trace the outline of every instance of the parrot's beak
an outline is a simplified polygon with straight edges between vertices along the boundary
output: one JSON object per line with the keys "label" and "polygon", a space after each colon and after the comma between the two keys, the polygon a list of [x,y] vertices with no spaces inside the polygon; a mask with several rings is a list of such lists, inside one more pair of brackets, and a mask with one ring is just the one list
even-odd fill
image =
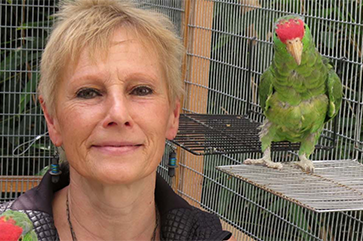
{"label": "parrot's beak", "polygon": [[303,48],[303,44],[300,38],[295,38],[297,39],[288,40],[286,46],[287,44],[287,49],[290,54],[292,55],[295,60],[298,66],[299,65],[301,64],[301,57]]}

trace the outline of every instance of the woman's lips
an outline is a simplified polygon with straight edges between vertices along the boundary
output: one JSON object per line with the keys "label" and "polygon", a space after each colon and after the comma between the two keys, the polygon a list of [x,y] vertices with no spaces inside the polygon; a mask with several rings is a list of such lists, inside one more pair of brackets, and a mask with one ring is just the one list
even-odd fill
{"label": "woman's lips", "polygon": [[99,145],[92,145],[92,148],[103,153],[113,155],[119,155],[134,151],[141,147],[143,145],[139,144],[103,144]]}

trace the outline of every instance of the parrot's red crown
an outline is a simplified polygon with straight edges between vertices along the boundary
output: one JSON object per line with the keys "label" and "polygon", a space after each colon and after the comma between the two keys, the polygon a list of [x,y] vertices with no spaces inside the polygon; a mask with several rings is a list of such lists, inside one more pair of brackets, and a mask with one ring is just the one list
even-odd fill
{"label": "parrot's red crown", "polygon": [[282,19],[276,24],[276,28],[275,30],[278,37],[285,44],[287,40],[291,40],[296,38],[300,38],[300,41],[304,36],[305,31],[304,27],[304,23],[302,19],[297,18],[294,18],[290,19]]}

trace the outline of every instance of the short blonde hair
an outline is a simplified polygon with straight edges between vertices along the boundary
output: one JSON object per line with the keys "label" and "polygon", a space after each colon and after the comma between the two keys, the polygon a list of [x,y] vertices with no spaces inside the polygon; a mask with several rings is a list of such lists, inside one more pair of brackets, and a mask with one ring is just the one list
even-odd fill
{"label": "short blonde hair", "polygon": [[42,56],[40,70],[41,74],[38,91],[43,98],[48,108],[48,112],[52,113],[54,108],[57,84],[62,80],[62,74],[77,62],[82,50],[87,46],[90,52],[91,58],[95,58],[94,52],[101,53],[107,53],[114,31],[121,27],[125,27],[132,30],[139,36],[143,43],[150,44],[156,51],[158,55],[160,63],[163,69],[167,84],[169,99],[172,104],[176,100],[180,99],[183,93],[183,83],[181,77],[181,62],[184,51],[183,46],[181,41],[175,32],[174,27],[170,20],[162,14],[148,10],[138,8],[135,4],[127,0],[64,0],[60,7],[59,11],[56,15],[56,21],[54,27]]}

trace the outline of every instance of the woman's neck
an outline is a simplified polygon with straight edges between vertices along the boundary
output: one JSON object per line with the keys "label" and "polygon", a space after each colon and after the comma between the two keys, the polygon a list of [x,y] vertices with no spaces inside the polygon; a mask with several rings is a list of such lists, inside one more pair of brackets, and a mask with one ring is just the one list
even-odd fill
{"label": "woman's neck", "polygon": [[55,224],[60,236],[61,240],[72,240],[69,224],[67,220],[66,205],[67,195],[69,203],[69,214],[74,233],[79,241],[86,240],[151,240],[156,224],[156,212],[154,199],[155,181],[155,173],[128,185],[105,185],[92,181],[86,180],[75,171],[71,169],[71,180],[70,185],[57,193],[53,205]]}

